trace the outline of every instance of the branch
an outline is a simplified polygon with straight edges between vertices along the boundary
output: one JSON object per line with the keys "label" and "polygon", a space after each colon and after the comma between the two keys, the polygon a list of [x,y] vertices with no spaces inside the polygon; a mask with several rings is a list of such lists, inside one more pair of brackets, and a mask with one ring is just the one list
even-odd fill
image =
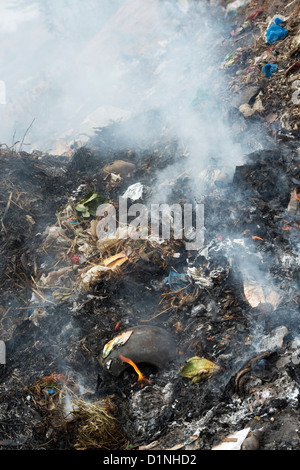
{"label": "branch", "polygon": [[28,132],[32,126],[35,120],[35,118],[34,118],[29,126],[25,132],[25,133],[22,140],[19,148],[19,152],[20,152],[26,136]]}

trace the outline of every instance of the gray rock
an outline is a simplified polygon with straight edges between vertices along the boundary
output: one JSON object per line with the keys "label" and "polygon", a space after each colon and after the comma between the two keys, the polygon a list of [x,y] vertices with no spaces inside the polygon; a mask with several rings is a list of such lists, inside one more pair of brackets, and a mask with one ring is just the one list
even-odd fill
{"label": "gray rock", "polygon": [[237,108],[238,108],[242,105],[249,104],[253,101],[262,89],[262,85],[252,85],[254,86],[249,86],[244,88],[241,93],[237,94],[237,95],[233,100],[233,106]]}

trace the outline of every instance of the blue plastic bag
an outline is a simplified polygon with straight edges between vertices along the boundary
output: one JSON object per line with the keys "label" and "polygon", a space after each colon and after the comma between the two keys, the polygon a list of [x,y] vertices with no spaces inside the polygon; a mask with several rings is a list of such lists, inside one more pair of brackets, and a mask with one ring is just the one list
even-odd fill
{"label": "blue plastic bag", "polygon": [[276,71],[278,67],[278,65],[276,64],[269,64],[271,63],[264,65],[262,69],[266,77],[269,78],[271,77],[272,73]]}
{"label": "blue plastic bag", "polygon": [[176,291],[180,289],[187,288],[187,292],[191,290],[191,286],[189,286],[190,282],[187,278],[185,274],[178,273],[173,271],[170,271],[168,278],[164,280],[163,284],[168,284],[172,293],[172,291]]}
{"label": "blue plastic bag", "polygon": [[284,40],[288,33],[287,29],[280,26],[283,21],[277,17],[274,21],[274,25],[273,23],[268,29],[266,33],[266,38],[268,43],[271,44],[278,41],[279,40]]}

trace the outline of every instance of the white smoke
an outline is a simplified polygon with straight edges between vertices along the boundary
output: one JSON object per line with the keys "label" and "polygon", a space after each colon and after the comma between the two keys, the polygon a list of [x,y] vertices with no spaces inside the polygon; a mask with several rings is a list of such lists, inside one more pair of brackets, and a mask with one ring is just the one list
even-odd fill
{"label": "white smoke", "polygon": [[[6,0],[2,8],[5,20],[0,35],[4,49],[0,54],[1,74],[6,86],[6,105],[0,105],[0,141],[10,144],[17,140],[21,141],[25,133],[24,150],[36,149],[55,152],[55,142],[61,139],[68,141],[85,139],[83,134],[93,135],[93,128],[107,124],[112,120],[124,120],[133,115],[152,109],[158,109],[165,120],[167,126],[188,153],[187,165],[196,181],[196,187],[211,161],[217,162],[217,168],[228,167],[228,171],[232,173],[242,152],[240,144],[234,143],[231,130],[224,113],[221,83],[223,79],[220,68],[220,58],[215,56],[215,50],[224,39],[223,24],[209,13],[206,2],[176,0],[172,1],[150,0],[143,2],[139,0],[85,0],[58,0],[34,2],[30,0]],[[126,129],[130,134],[142,138],[154,138],[151,129],[143,124],[143,128]],[[169,168],[167,176],[175,179],[181,169]],[[161,173],[160,178],[163,183],[165,175]],[[34,119],[33,126],[27,128]]]}
{"label": "white smoke", "polygon": [[16,33],[22,24],[35,20],[39,17],[39,12],[37,4],[27,5],[29,6],[24,5],[24,6],[18,9],[13,9],[10,1],[6,0],[2,0],[0,7],[0,15],[1,19],[0,28],[0,34],[9,34]]}

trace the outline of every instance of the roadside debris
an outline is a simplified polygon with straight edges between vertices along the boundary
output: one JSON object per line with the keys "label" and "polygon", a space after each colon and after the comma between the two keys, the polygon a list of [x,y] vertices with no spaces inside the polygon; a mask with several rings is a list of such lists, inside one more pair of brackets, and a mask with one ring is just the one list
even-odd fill
{"label": "roadside debris", "polygon": [[288,333],[288,329],[283,325],[281,326],[276,328],[275,330],[271,331],[271,334],[266,338],[262,338],[259,345],[261,350],[265,350],[272,351],[277,350],[277,349],[282,347],[284,339]]}
{"label": "roadside debris", "polygon": [[295,89],[295,90],[292,95],[292,101],[295,105],[299,105],[300,103],[300,80],[297,80],[291,84],[293,85],[291,86],[292,90]]}
{"label": "roadside debris", "polygon": [[170,287],[170,291],[173,292],[184,289],[188,289],[188,291],[191,291],[191,283],[188,277],[185,273],[178,273],[174,271],[170,271],[170,272],[167,278],[163,280],[163,284],[168,286]]}
{"label": "roadside debris", "polygon": [[254,103],[252,107],[248,104],[244,104],[239,107],[239,111],[242,113],[245,118],[248,118],[256,114],[257,113],[259,114],[263,112],[264,111],[264,107],[262,103],[262,101],[260,96],[259,94],[256,98]]}
{"label": "roadside debris", "polygon": [[263,13],[263,10],[256,10],[255,12],[249,15],[248,19],[250,22],[255,21],[258,17],[260,15]]}
{"label": "roadside debris", "polygon": [[120,335],[117,336],[107,343],[104,347],[102,355],[102,358],[105,359],[111,352],[116,346],[120,346],[126,343],[133,331],[131,330],[127,331],[126,331]]}

